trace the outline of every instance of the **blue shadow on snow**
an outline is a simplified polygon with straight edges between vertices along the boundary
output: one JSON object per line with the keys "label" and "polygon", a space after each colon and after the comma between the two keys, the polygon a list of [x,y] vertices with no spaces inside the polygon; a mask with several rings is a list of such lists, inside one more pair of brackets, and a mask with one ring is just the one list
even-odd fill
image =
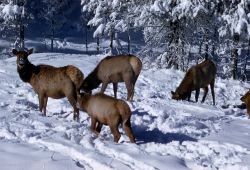
{"label": "blue shadow on snow", "polygon": [[[137,141],[137,144],[143,144],[152,142],[165,144],[169,143],[173,141],[178,141],[182,143],[182,142],[187,141],[192,141],[197,142],[197,139],[196,139],[185,134],[179,133],[164,133],[162,132],[158,129],[148,130],[148,127],[144,125],[136,125],[138,126],[133,125],[132,128]],[[133,110],[133,115],[142,116],[149,115],[148,112],[135,110],[134,112]],[[144,123],[148,124],[152,123],[156,117],[151,115],[149,117],[152,119],[150,120],[143,120],[145,121]]]}

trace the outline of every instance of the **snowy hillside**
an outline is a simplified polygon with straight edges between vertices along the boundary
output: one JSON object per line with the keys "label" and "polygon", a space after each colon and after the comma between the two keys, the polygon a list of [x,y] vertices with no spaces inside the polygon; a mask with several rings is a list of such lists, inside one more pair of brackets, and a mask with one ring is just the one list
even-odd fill
{"label": "snowy hillside", "polygon": [[[0,96],[0,157],[1,169],[11,170],[22,169],[29,170],[51,169],[55,170],[102,169],[117,169],[121,170],[132,169],[138,170],[195,169],[212,169],[245,170],[250,169],[250,119],[245,115],[246,111],[232,106],[241,104],[240,96],[244,94],[250,86],[248,83],[243,83],[238,81],[217,79],[215,84],[216,100],[216,106],[212,105],[210,90],[204,104],[184,101],[175,101],[171,99],[171,90],[175,90],[185,74],[177,70],[155,69],[143,70],[136,84],[134,102],[128,102],[133,113],[131,118],[133,130],[138,144],[131,144],[121,128],[122,136],[118,144],[113,142],[113,138],[108,127],[103,127],[100,137],[96,137],[90,130],[90,120],[86,113],[80,112],[80,123],[73,121],[72,109],[66,99],[57,100],[49,99],[47,110],[47,117],[42,117],[38,109],[38,99],[30,85],[21,81],[16,71],[16,64],[15,57],[0,61],[0,79],[1,83]],[[42,63],[57,66],[72,64],[80,68],[86,76],[104,56],[91,56],[79,54],[39,53],[30,56],[30,61],[35,64]],[[125,100],[127,94],[124,84],[120,83],[118,89],[118,97]],[[105,94],[113,95],[111,86],[109,86]],[[221,107],[229,105],[226,110]],[[194,100],[194,94],[191,99]]]}

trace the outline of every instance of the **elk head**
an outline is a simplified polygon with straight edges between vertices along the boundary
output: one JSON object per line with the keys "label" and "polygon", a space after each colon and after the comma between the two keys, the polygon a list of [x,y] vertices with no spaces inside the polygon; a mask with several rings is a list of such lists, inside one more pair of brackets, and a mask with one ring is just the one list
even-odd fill
{"label": "elk head", "polygon": [[188,99],[189,93],[184,93],[182,94],[177,91],[175,92],[171,91],[172,97],[172,99],[177,100],[185,100],[187,97]]}
{"label": "elk head", "polygon": [[245,95],[240,98],[241,101],[245,103],[247,103],[250,98],[250,91],[248,91]]}
{"label": "elk head", "polygon": [[29,55],[33,53],[33,49],[31,49],[27,51],[17,51],[15,48],[14,50],[13,48],[12,53],[17,56],[17,60],[16,61],[18,69],[22,69],[26,66],[25,65],[29,64],[28,57]]}

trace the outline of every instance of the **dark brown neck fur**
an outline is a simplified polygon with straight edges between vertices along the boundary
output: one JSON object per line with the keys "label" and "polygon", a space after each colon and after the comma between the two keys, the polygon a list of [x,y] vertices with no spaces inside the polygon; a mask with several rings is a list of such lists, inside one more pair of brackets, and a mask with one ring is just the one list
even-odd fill
{"label": "dark brown neck fur", "polygon": [[30,82],[30,80],[33,74],[38,74],[40,71],[40,67],[38,66],[33,65],[32,63],[28,62],[29,63],[25,64],[26,65],[22,68],[17,67],[17,70],[21,79],[22,79],[22,81],[26,82]]}
{"label": "dark brown neck fur", "polygon": [[192,90],[193,85],[192,80],[192,75],[190,71],[185,75],[185,77],[184,78],[177,89],[176,92],[182,96],[183,96],[184,99],[188,97],[187,96],[193,89]]}
{"label": "dark brown neck fur", "polygon": [[98,72],[98,65],[86,78],[84,81],[85,82],[88,84],[88,90],[92,90],[96,88],[101,84],[101,80],[99,79],[97,74]]}

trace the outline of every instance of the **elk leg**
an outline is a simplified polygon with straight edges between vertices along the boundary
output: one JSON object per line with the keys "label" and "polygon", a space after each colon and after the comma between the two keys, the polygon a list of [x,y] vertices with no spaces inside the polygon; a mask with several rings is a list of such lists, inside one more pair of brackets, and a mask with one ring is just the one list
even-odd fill
{"label": "elk leg", "polygon": [[112,125],[111,124],[110,129],[114,137],[114,142],[118,143],[119,140],[121,136],[118,129],[118,125],[114,126]]}
{"label": "elk leg", "polygon": [[[44,94],[38,94],[39,102],[39,111],[42,112],[43,111],[44,103]],[[44,114],[44,116],[45,116],[45,115]]]}
{"label": "elk leg", "polygon": [[99,134],[101,131],[103,124],[98,121],[97,123],[98,123],[96,128],[96,132]]}
{"label": "elk leg", "polygon": [[215,105],[215,100],[214,87],[214,79],[210,84],[211,91],[213,100],[213,105]]}
{"label": "elk leg", "polygon": [[114,97],[117,98],[117,95],[118,83],[113,83],[113,85]]}
{"label": "elk leg", "polygon": [[98,135],[97,131],[96,130],[97,119],[92,116],[91,117],[91,126],[90,127],[91,131]]}
{"label": "elk leg", "polygon": [[79,110],[76,106],[76,102],[77,104],[75,97],[72,95],[67,95],[69,96],[65,96],[67,97],[69,102],[73,108],[74,112],[73,119],[79,121]]}
{"label": "elk leg", "polygon": [[127,100],[130,101],[132,100],[132,94],[133,92],[132,85],[129,81],[125,81],[125,85],[127,89],[127,94],[128,92],[127,96]]}
{"label": "elk leg", "polygon": [[204,102],[208,92],[208,87],[205,87],[204,89],[204,93],[201,103],[203,103]]}
{"label": "elk leg", "polygon": [[131,126],[130,119],[126,120],[128,121],[123,122],[123,128],[125,132],[129,138],[131,143],[135,143],[135,138],[133,134]]}
{"label": "elk leg", "polygon": [[100,93],[104,93],[105,89],[106,90],[108,83],[104,82],[103,81]]}
{"label": "elk leg", "polygon": [[134,94],[134,89],[135,85],[134,84],[130,85],[132,86],[131,89],[131,100],[133,100]]}
{"label": "elk leg", "polygon": [[196,88],[195,101],[198,102],[199,92],[200,94],[200,88],[198,88],[197,90]]}
{"label": "elk leg", "polygon": [[46,116],[46,110],[48,98],[46,95],[43,100],[43,107],[44,111],[43,109],[44,113],[44,116]]}
{"label": "elk leg", "polygon": [[190,101],[191,95],[192,92],[188,92],[188,101]]}
{"label": "elk leg", "polygon": [[139,76],[135,76],[134,74],[134,77],[132,85],[132,94],[131,98],[133,99],[135,90],[135,84],[138,77]]}

